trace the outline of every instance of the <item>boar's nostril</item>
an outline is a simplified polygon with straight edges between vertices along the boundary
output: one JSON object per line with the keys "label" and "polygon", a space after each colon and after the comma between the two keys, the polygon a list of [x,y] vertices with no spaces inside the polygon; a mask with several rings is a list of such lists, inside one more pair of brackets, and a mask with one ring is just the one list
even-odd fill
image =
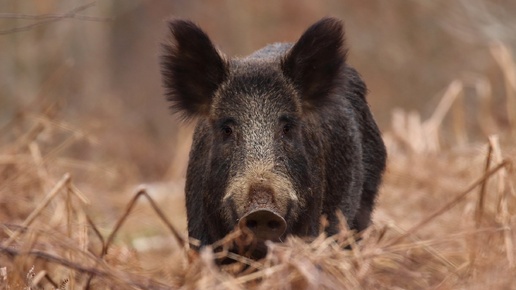
{"label": "boar's nostril", "polygon": [[273,221],[269,221],[267,224],[270,229],[275,230],[281,227],[281,226],[280,222],[276,220],[271,220]]}
{"label": "boar's nostril", "polygon": [[248,229],[248,230],[252,231],[255,236],[258,240],[264,241],[266,240],[279,241],[281,236],[283,235],[286,229],[286,223],[284,218],[270,210],[266,209],[260,209],[251,212],[247,214],[241,219],[239,223],[239,227]]}
{"label": "boar's nostril", "polygon": [[255,220],[247,220],[246,222],[246,226],[250,229],[256,228],[258,224],[259,223]]}

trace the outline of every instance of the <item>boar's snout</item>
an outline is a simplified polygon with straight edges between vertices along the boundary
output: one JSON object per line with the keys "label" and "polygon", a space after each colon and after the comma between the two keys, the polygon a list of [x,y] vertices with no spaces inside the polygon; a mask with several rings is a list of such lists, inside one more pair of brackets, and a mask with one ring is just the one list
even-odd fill
{"label": "boar's snout", "polygon": [[239,222],[239,227],[242,229],[247,229],[251,231],[258,240],[262,241],[269,240],[277,242],[280,241],[280,238],[284,233],[286,229],[286,222],[284,218],[272,211],[267,209],[258,209],[247,214],[242,217]]}
{"label": "boar's snout", "polygon": [[255,237],[258,241],[264,241],[269,240],[277,242],[280,241],[281,236],[284,234],[287,226],[285,219],[279,214],[285,210],[280,208],[277,205],[279,197],[272,187],[265,185],[263,181],[252,184],[249,189],[248,198],[248,206],[245,213],[240,219],[238,226],[243,230],[247,230],[253,233]]}

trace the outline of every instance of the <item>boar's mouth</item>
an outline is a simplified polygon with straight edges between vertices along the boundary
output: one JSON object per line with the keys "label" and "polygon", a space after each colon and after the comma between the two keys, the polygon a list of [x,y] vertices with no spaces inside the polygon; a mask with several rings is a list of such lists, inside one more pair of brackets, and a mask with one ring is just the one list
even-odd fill
{"label": "boar's mouth", "polygon": [[296,218],[298,216],[293,214],[298,208],[299,204],[292,200],[286,200],[282,211],[273,204],[257,204],[252,202],[246,206],[243,214],[240,214],[235,203],[239,201],[229,197],[224,202],[225,214],[227,225],[231,228],[240,230],[241,234],[235,241],[234,247],[231,251],[252,259],[259,259],[264,258],[268,251],[265,241],[279,242],[283,242],[288,234],[294,234],[306,234],[305,228],[301,229],[296,226],[299,222]]}

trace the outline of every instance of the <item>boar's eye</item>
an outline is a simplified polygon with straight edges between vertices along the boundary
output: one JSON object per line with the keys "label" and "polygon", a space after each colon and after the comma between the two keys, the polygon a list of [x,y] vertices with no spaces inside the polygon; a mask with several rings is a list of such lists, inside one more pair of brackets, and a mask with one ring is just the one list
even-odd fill
{"label": "boar's eye", "polygon": [[292,131],[293,125],[291,124],[285,124],[283,127],[283,132],[282,130],[283,135],[287,135]]}
{"label": "boar's eye", "polygon": [[223,137],[225,138],[229,138],[233,133],[233,131],[231,127],[226,125],[224,126],[223,126],[221,130],[222,132]]}
{"label": "boar's eye", "polygon": [[223,140],[227,140],[229,138],[234,135],[234,130],[235,122],[233,118],[224,118],[226,119],[218,120],[216,128],[218,129]]}
{"label": "boar's eye", "polygon": [[281,136],[284,137],[292,137],[292,135],[294,131],[296,128],[296,123],[297,123],[295,118],[291,116],[286,116],[286,115],[280,117],[281,131]]}
{"label": "boar's eye", "polygon": [[292,139],[293,137],[294,132],[296,128],[296,125],[291,123],[286,123],[288,124],[283,124],[282,130],[281,133],[282,138]]}

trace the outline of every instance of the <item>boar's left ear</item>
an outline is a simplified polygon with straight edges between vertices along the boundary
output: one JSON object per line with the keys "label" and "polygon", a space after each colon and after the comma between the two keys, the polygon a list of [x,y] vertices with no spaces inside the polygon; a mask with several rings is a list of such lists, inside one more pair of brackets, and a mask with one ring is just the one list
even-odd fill
{"label": "boar's left ear", "polygon": [[193,22],[184,20],[171,20],[168,25],[172,35],[173,39],[170,43],[163,44],[164,51],[161,57],[161,70],[163,82],[167,99],[171,102],[171,109],[175,112],[181,113],[184,118],[187,119],[208,114],[212,99],[215,92],[227,76],[227,66],[222,56],[219,54],[207,35],[197,26]]}
{"label": "boar's left ear", "polygon": [[346,50],[344,46],[343,26],[340,20],[333,18],[324,18],[311,26],[307,30],[294,45],[289,51],[282,61],[282,69],[285,75],[292,80],[302,99],[303,107],[309,110],[322,105],[329,100],[328,95],[342,81],[339,76],[341,68],[345,62],[346,54]]}

